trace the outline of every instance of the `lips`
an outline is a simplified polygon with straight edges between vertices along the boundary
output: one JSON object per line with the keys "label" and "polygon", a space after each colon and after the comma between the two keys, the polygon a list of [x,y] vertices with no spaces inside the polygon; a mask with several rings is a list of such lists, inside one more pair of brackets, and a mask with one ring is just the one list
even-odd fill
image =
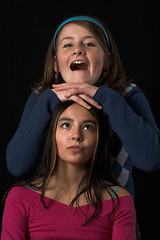
{"label": "lips", "polygon": [[69,146],[71,147],[67,148],[73,152],[80,152],[82,149],[82,147],[73,145],[74,146]]}
{"label": "lips", "polygon": [[70,66],[71,71],[80,70],[87,71],[88,69],[88,64],[82,60],[76,60],[72,62]]}

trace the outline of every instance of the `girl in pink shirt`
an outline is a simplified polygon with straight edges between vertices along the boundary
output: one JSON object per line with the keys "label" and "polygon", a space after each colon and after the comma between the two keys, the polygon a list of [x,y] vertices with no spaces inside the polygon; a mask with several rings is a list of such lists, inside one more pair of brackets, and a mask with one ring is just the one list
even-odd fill
{"label": "girl in pink shirt", "polygon": [[108,119],[104,112],[94,107],[87,109],[76,103],[71,101],[67,101],[58,104],[54,111],[50,122],[46,130],[45,140],[43,144],[43,148],[40,155],[39,166],[33,171],[31,175],[21,181],[14,187],[10,191],[6,200],[3,217],[1,240],[7,240],[14,239],[18,240],[29,239],[37,240],[48,239],[91,240],[123,240],[136,240],[135,225],[135,210],[132,196],[125,189],[118,186],[112,174],[111,170],[109,154],[109,138],[107,134],[108,130]]}

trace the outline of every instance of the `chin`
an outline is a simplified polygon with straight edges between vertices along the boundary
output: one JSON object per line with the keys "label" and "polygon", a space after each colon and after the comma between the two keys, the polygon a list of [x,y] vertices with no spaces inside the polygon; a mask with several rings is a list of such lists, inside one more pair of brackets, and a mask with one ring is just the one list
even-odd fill
{"label": "chin", "polygon": [[72,78],[71,76],[67,81],[67,78],[65,82],[72,83],[82,83],[80,84],[84,83],[87,83],[91,81],[89,76],[87,75],[86,77],[86,74],[82,73],[77,73],[73,75],[72,74]]}

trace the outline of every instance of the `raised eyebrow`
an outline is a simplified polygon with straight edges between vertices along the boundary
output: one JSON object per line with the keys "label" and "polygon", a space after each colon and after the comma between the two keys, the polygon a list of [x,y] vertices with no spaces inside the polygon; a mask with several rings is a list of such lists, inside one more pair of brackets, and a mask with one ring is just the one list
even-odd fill
{"label": "raised eyebrow", "polygon": [[83,123],[93,123],[95,126],[97,124],[96,121],[92,120],[88,119],[90,120],[84,120]]}
{"label": "raised eyebrow", "polygon": [[60,41],[61,44],[64,40],[71,39],[75,39],[73,37],[69,36],[65,37]]}
{"label": "raised eyebrow", "polygon": [[[66,36],[68,37],[64,37],[60,42],[61,43],[65,40],[69,40],[67,39],[72,40],[75,38],[71,36]],[[95,37],[91,35],[87,36],[85,36],[82,38],[83,40],[90,39],[90,38],[95,39]]]}
{"label": "raised eyebrow", "polygon": [[[66,121],[70,122],[74,122],[74,120],[72,118],[64,117],[60,119],[59,118],[59,122],[62,122]],[[92,123],[96,125],[97,124],[96,121],[90,119],[86,119],[88,120],[84,120],[82,123],[84,124],[85,123]]]}
{"label": "raised eyebrow", "polygon": [[95,39],[95,37],[91,35],[87,36],[84,36],[83,38],[84,40],[90,38],[88,39],[92,38],[90,39]]}
{"label": "raised eyebrow", "polygon": [[73,122],[73,119],[65,117],[64,117],[60,119],[59,118],[59,122],[66,121]]}

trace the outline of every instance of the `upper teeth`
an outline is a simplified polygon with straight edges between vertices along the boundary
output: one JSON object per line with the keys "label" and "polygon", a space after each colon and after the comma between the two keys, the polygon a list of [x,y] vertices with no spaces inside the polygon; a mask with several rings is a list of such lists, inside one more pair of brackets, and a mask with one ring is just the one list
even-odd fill
{"label": "upper teeth", "polygon": [[77,64],[82,64],[84,62],[80,60],[77,60],[72,63]]}

